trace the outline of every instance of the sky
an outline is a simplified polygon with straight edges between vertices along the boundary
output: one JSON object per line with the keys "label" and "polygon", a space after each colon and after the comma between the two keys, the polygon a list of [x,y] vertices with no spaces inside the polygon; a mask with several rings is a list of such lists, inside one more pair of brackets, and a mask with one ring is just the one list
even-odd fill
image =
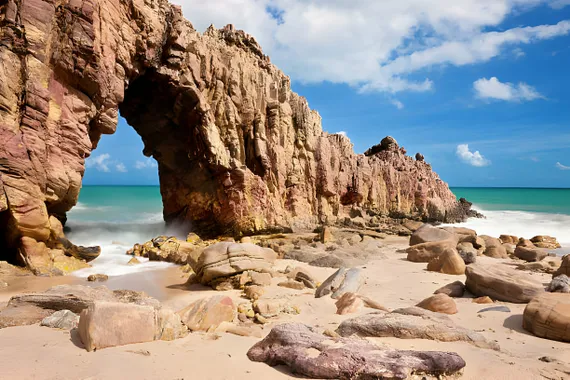
{"label": "sky", "polygon": [[[332,133],[344,133],[353,141],[356,152],[361,153],[390,134],[412,155],[420,151],[443,180],[456,187],[570,187],[570,0],[202,0],[175,0],[198,31],[204,31],[211,23],[220,28],[230,23],[254,36],[274,63],[291,77],[293,90],[308,99],[311,108],[318,110],[323,119],[323,130]],[[158,184],[157,162],[142,155],[143,144],[136,132],[121,119],[116,134],[104,137],[88,161],[84,184]]]}

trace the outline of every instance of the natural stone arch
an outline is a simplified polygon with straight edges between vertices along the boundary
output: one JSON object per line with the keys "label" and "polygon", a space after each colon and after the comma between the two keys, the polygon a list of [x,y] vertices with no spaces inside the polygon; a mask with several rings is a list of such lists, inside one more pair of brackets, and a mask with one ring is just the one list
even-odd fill
{"label": "natural stone arch", "polygon": [[377,149],[370,156],[356,155],[347,137],[323,133],[319,114],[309,108],[306,100],[291,91],[289,78],[272,65],[253,38],[228,26],[218,31],[212,27],[201,35],[182,17],[181,10],[164,0],[6,0],[0,2],[0,209],[0,260],[20,261],[38,272],[51,272],[50,254],[60,221],[65,222],[65,214],[77,201],[84,172],[84,159],[95,149],[101,135],[115,132],[119,111],[142,137],[145,145],[144,153],[157,159],[166,222],[189,222],[202,234],[242,234],[270,230],[309,229],[320,223],[339,223],[354,205],[376,213],[406,215],[431,220],[458,220],[466,214],[451,192],[426,163],[412,160],[396,144],[387,149]]}

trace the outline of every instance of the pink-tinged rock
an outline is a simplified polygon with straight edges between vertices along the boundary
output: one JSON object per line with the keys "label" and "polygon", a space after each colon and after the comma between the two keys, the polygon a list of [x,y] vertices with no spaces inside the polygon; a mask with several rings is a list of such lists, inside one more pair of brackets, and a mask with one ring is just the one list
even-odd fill
{"label": "pink-tinged rock", "polygon": [[232,322],[236,316],[236,307],[230,297],[220,295],[208,298],[204,298],[194,302],[185,308],[177,312],[184,324],[192,331],[208,331],[216,328],[223,322]]}
{"label": "pink-tinged rock", "polygon": [[122,303],[98,301],[91,305],[81,313],[78,328],[80,337],[87,351],[92,351],[104,348],[153,341],[157,330],[155,314],[155,310],[153,307]]}
{"label": "pink-tinged rock", "polygon": [[443,374],[452,375],[459,372],[465,365],[464,361],[458,354],[434,351],[407,351],[382,348],[362,339],[335,337],[328,337],[315,331],[310,327],[300,324],[289,323],[275,326],[266,338],[254,345],[247,353],[249,359],[258,362],[264,362],[271,366],[282,364],[287,365],[293,373],[299,374],[309,378],[328,379],[404,379],[411,378],[415,372],[436,377]]}

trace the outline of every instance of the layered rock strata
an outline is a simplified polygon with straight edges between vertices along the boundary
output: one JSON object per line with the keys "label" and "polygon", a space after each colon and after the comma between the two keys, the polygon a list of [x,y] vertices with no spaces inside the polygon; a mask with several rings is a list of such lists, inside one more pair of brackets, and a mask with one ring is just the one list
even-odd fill
{"label": "layered rock strata", "polygon": [[87,158],[96,147],[102,134],[115,133],[119,111],[140,135],[145,145],[144,154],[157,160],[166,222],[180,222],[205,234],[242,234],[274,229],[290,230],[312,228],[318,223],[336,223],[355,206],[377,214],[390,214],[439,221],[456,221],[465,217],[470,204],[458,201],[423,159],[413,160],[392,138],[369,150],[365,155],[355,154],[348,138],[323,132],[319,114],[309,108],[307,101],[290,90],[290,79],[276,68],[251,36],[230,26],[218,30],[211,27],[202,35],[182,15],[181,9],[163,0],[8,0],[0,2],[0,232],[0,259],[19,263],[49,274],[51,268],[44,258],[53,256],[51,241],[60,221],[65,222],[66,214],[77,202]]}

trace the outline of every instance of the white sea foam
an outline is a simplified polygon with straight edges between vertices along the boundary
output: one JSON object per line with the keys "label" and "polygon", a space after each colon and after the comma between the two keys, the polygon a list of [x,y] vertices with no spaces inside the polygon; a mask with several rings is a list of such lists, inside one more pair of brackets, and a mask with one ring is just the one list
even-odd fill
{"label": "white sea foam", "polygon": [[487,235],[497,237],[502,234],[515,235],[520,237],[524,237],[529,239],[537,235],[547,235],[556,237],[564,249],[570,249],[570,215],[560,214],[540,213],[517,211],[493,211],[483,210],[475,206],[474,208],[487,217],[483,219],[470,218],[467,222],[453,226],[460,226],[470,228],[476,230],[479,235]]}

